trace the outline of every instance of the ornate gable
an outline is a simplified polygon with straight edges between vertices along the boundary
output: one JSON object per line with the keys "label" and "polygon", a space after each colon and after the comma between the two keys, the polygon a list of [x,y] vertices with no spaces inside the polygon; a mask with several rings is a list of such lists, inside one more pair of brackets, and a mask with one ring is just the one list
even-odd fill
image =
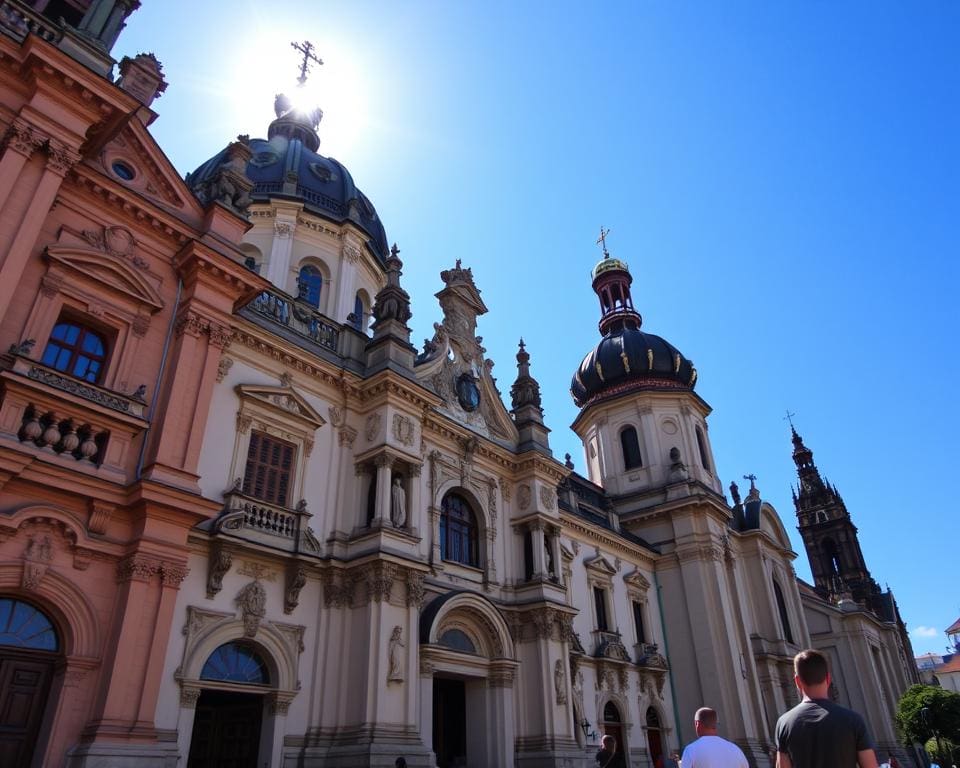
{"label": "ornate gable", "polygon": [[617,573],[617,569],[599,552],[594,556],[583,561],[584,566],[592,575],[606,580],[610,580]]}
{"label": "ornate gable", "polygon": [[312,432],[327,423],[323,418],[293,387],[287,386],[240,385],[236,386],[236,391],[242,402],[258,405],[287,420],[292,418],[312,428]]}
{"label": "ornate gable", "polygon": [[632,588],[642,593],[646,592],[650,587],[651,585],[648,579],[637,568],[624,576],[623,579],[627,586]]}

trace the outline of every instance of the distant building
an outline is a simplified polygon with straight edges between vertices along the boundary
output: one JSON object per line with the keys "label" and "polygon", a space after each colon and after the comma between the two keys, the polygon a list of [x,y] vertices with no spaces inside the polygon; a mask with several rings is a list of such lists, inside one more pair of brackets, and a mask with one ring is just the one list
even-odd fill
{"label": "distant building", "polygon": [[[794,505],[815,584],[798,582],[785,523],[752,481],[746,498],[723,495],[694,364],[663,338],[647,331],[631,299],[629,266],[604,251],[591,276],[600,307],[599,339],[573,374],[569,389],[580,411],[572,427],[584,444],[585,472],[553,456],[529,353],[521,340],[507,404],[497,387],[476,323],[487,310],[472,271],[458,261],[438,276],[438,310],[423,296],[418,311],[436,312],[435,334],[418,349],[410,341],[411,298],[401,285],[402,263],[375,209],[342,163],[318,154],[321,110],[302,111],[281,94],[264,138],[238,137],[184,180],[149,133],[153,102],[165,86],[160,64],[150,53],[122,60],[114,81],[110,48],[137,0],[3,0],[0,5],[0,578],[0,760],[3,768],[388,767],[402,757],[410,768],[588,768],[602,733],[615,735],[633,768],[661,768],[665,756],[693,739],[692,713],[706,703],[721,711],[721,732],[766,768],[777,716],[798,701],[790,660],[812,643],[833,660],[834,698],[865,713],[882,755],[899,749],[892,724],[897,697],[918,677],[896,602],[872,580],[843,500],[821,477],[800,435],[791,433],[799,483]],[[266,52],[243,51],[252,67]]]}
{"label": "distant building", "polygon": [[960,692],[960,618],[944,631],[948,640],[948,646],[953,651],[942,655],[931,653],[925,654],[916,658],[916,665],[922,681],[929,685],[936,685],[951,691]]}

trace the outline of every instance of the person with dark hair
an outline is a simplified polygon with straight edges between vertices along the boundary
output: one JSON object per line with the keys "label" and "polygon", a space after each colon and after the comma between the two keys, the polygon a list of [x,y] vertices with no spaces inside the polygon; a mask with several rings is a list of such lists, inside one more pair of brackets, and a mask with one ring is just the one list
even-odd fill
{"label": "person with dark hair", "polygon": [[680,762],[683,768],[748,768],[748,762],[742,750],[736,745],[720,737],[717,732],[718,716],[714,708],[702,707],[695,712],[694,728],[698,738],[685,748]]}
{"label": "person with dark hair", "polygon": [[776,729],[777,768],[819,768],[823,766],[850,766],[857,765],[861,768],[878,768],[877,758],[863,718],[857,713],[836,704],[828,698],[831,679],[827,657],[816,649],[806,649],[794,657],[795,683],[802,696],[802,702],[778,718]]}
{"label": "person with dark hair", "polygon": [[626,764],[624,760],[623,754],[617,747],[616,738],[609,734],[602,736],[601,743],[602,748],[596,755],[596,763],[599,768],[626,768]]}

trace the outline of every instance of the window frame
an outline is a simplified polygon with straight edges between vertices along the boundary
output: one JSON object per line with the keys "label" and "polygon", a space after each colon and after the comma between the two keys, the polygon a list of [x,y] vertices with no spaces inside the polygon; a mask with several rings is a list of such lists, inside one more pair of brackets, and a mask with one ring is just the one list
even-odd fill
{"label": "window frame", "polygon": [[[251,429],[242,486],[242,492],[246,495],[272,505],[288,508],[292,507],[290,495],[297,459],[297,446],[293,443],[258,429]],[[258,472],[262,474],[263,485],[269,489],[258,493],[256,487],[260,480],[256,478]],[[252,455],[256,449],[258,456]],[[265,453],[267,460],[262,459]]]}
{"label": "window frame", "polygon": [[[632,424],[628,424],[621,428],[619,432],[619,437],[622,461],[625,470],[630,471],[644,468],[643,453],[640,446],[639,433],[636,427]],[[634,456],[629,455],[633,449],[637,454]],[[632,438],[632,445],[628,445],[627,441]]]}
{"label": "window frame", "polygon": [[[482,568],[480,556],[480,526],[477,513],[467,497],[454,489],[446,493],[441,502],[439,525],[440,552],[442,561],[478,569]],[[450,511],[449,503],[454,499],[458,500],[469,516],[469,520],[461,516],[457,520],[457,527],[463,526],[462,521],[466,519],[466,544],[468,560],[457,559],[451,556],[450,546],[451,542]],[[462,539],[462,530],[457,538]]]}
{"label": "window frame", "polygon": [[[61,312],[52,328],[40,357],[41,364],[68,376],[94,385],[101,386],[108,370],[112,349],[110,334],[104,332],[98,324],[88,322],[86,318],[71,312]],[[81,358],[99,364],[94,378],[90,379],[87,375],[77,374],[76,367]],[[54,362],[47,362],[46,357],[53,344],[61,350],[54,356],[58,359],[64,350],[70,352],[66,367],[61,367]],[[58,329],[64,326],[78,330],[76,341],[72,343],[54,337]],[[82,347],[89,336],[95,338],[103,348],[102,354],[98,356]]]}

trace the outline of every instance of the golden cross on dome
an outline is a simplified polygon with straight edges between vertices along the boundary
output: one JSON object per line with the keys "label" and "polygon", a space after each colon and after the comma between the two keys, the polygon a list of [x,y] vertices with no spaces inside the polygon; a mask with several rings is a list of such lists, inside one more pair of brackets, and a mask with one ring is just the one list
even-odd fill
{"label": "golden cross on dome", "polygon": [[300,70],[300,75],[297,81],[301,86],[305,84],[310,66],[310,60],[322,66],[323,62],[315,53],[315,49],[311,42],[305,40],[302,44],[291,41],[291,45],[294,49],[303,54],[303,59]]}
{"label": "golden cross on dome", "polygon": [[595,244],[601,245],[604,257],[609,259],[609,254],[606,245],[606,238],[610,232],[609,228],[605,229],[601,225],[600,231],[600,235],[597,240]]}

